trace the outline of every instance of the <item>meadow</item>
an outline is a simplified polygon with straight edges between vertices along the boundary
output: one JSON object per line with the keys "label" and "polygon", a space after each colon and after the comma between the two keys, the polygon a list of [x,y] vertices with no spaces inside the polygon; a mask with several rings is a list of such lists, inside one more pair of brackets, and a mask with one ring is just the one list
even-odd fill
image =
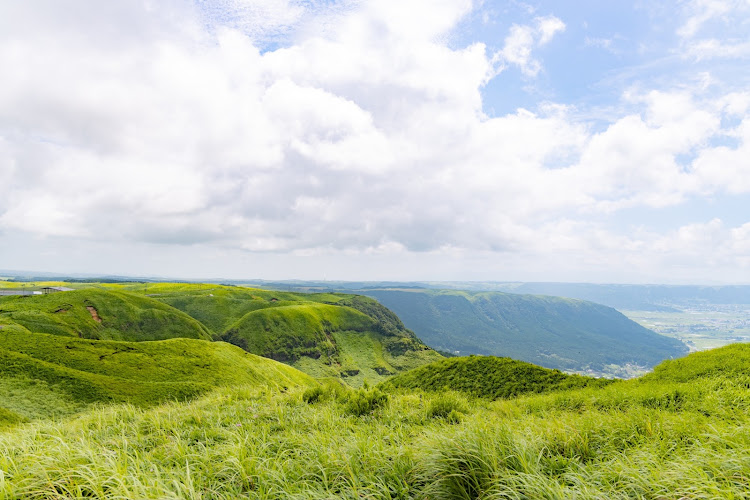
{"label": "meadow", "polygon": [[[650,374],[629,380],[606,380],[570,374],[512,359],[487,356],[445,358],[425,347],[390,311],[371,299],[345,294],[302,295],[209,285],[112,284],[42,297],[0,299],[0,499],[236,499],[362,499],[676,499],[750,498],[750,344],[735,344],[660,363]],[[289,356],[284,364],[223,341],[229,331],[247,340],[247,346]],[[179,333],[182,328],[206,338],[154,338]],[[102,322],[96,321],[88,306],[96,308]]]}
{"label": "meadow", "polygon": [[168,403],[149,408],[121,404],[94,409],[72,419],[43,421],[11,427],[0,434],[0,498],[399,498],[450,499],[501,498],[750,498],[750,398],[749,345],[737,345],[666,363],[648,377],[593,387],[557,390],[502,399],[477,398],[446,388],[436,391],[374,387],[352,389],[333,382],[287,390],[249,386],[218,389],[193,401]]}

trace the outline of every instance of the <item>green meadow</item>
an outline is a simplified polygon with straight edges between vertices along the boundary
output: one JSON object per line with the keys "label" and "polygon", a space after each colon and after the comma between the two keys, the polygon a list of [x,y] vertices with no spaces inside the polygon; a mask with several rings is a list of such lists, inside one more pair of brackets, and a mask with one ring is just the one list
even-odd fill
{"label": "green meadow", "polygon": [[17,424],[0,433],[0,495],[4,498],[393,498],[454,499],[499,498],[648,498],[656,499],[743,498],[750,497],[750,419],[747,412],[750,399],[749,345],[736,345],[665,364],[648,377],[580,388],[552,389],[539,395],[534,391],[509,398],[478,398],[456,389],[429,390],[380,387],[353,389],[331,382],[316,387],[281,389],[246,386],[217,389],[190,402],[172,402],[145,409],[132,404],[99,407],[71,419]]}
{"label": "green meadow", "polygon": [[372,299],[349,294],[297,294],[217,285],[133,284],[83,285],[79,290],[40,296],[0,298],[0,499],[236,499],[319,499],[342,498],[399,499],[676,499],[750,498],[750,344],[735,344],[662,362],[650,374],[630,380],[608,380],[565,373],[508,358],[481,356],[444,358],[424,345],[393,313]]}

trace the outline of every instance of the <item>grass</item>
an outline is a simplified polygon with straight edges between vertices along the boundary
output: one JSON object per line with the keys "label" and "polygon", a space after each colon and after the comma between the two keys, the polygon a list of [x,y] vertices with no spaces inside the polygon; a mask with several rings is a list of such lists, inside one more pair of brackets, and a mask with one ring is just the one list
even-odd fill
{"label": "grass", "polygon": [[[337,350],[316,358],[301,353],[293,363],[310,363],[309,370],[329,368],[357,387],[352,389],[333,376],[319,382],[289,366],[250,354],[226,343],[183,338],[144,342],[87,339],[61,333],[36,333],[14,319],[29,301],[14,309],[2,301],[0,340],[0,499],[97,498],[251,498],[490,499],[511,498],[648,499],[750,498],[750,345],[735,345],[662,363],[648,376],[626,381],[595,381],[511,360],[481,357],[448,359],[416,369],[372,388],[366,380],[428,361],[435,352],[425,348],[391,316],[369,302],[336,295],[308,301],[292,295],[250,298],[265,305],[244,312],[239,300],[231,306],[238,316],[233,323],[277,349],[277,336],[309,335],[309,350],[330,342]],[[175,308],[135,289],[114,285],[98,290],[114,304],[125,302],[171,312]],[[179,295],[182,285],[161,285],[156,291]],[[210,298],[210,289],[195,287],[191,293]],[[210,301],[200,299],[202,311],[210,311]]]}
{"label": "grass", "polygon": [[[0,324],[19,325],[33,332],[94,339],[137,341],[148,340],[160,340],[178,337],[204,339],[211,339],[211,333],[206,327],[186,314],[155,300],[125,291],[89,288],[74,291],[34,296],[16,296],[0,297]],[[94,317],[94,313],[100,318],[98,322]]]}
{"label": "grass", "polygon": [[125,342],[88,340],[45,334],[3,332],[0,338],[0,387],[7,389],[0,393],[0,406],[28,418],[40,418],[75,412],[97,402],[129,402],[139,405],[149,405],[172,399],[182,400],[207,392],[215,387],[236,384],[248,384],[279,387],[314,384],[310,377],[288,366],[247,353],[230,344],[188,339],[175,339],[153,342]]}
{"label": "grass", "polygon": [[[681,382],[658,379],[621,381],[602,387],[589,387],[530,395],[491,402],[451,392],[389,391],[367,388],[354,390],[332,383],[316,389],[291,389],[285,393],[270,389],[237,387],[219,389],[188,403],[171,402],[146,410],[129,405],[101,408],[71,420],[16,425],[11,431],[0,432],[0,498],[299,498],[448,499],[551,498],[607,499],[750,498],[750,456],[750,393],[731,369]],[[732,352],[716,356],[734,364]]]}
{"label": "grass", "polygon": [[315,376],[331,376],[343,378],[353,386],[361,386],[366,379],[376,383],[388,376],[441,358],[406,329],[397,316],[373,299],[349,294],[305,294],[206,284],[162,283],[98,283],[83,285],[76,291],[37,296],[20,296],[0,297],[0,332],[45,333],[68,337],[109,340],[136,341],[187,338],[222,340],[232,343],[251,353],[284,362]]}
{"label": "grass", "polygon": [[253,353],[288,363],[316,377],[341,377],[350,385],[358,387],[366,380],[373,382],[384,380],[389,375],[443,358],[410,335],[388,335],[377,320],[350,307],[309,302],[255,310],[247,314],[223,335],[223,339]]}
{"label": "grass", "polygon": [[529,393],[535,393],[585,387],[590,385],[599,387],[609,384],[609,380],[565,374],[557,370],[548,369],[520,361],[490,356],[469,356],[471,357],[450,358],[424,365],[391,378],[384,383],[385,387],[417,389],[428,391],[459,391],[475,397],[494,399],[507,398]]}

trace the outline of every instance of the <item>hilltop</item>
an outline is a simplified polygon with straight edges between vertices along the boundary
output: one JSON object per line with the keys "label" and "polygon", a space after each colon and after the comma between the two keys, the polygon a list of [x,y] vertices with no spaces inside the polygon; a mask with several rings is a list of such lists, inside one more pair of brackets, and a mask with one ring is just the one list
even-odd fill
{"label": "hilltop", "polygon": [[182,312],[150,298],[134,293],[113,289],[85,288],[79,290],[43,295],[0,297],[0,325],[17,325],[28,331],[92,339],[133,341],[162,340],[172,338],[190,338],[211,340],[211,333],[204,325]]}
{"label": "hilltop", "polygon": [[371,298],[350,294],[319,293],[313,294],[263,290],[242,287],[200,284],[169,284],[125,285],[131,292],[147,294],[149,298],[173,307],[199,321],[209,329],[213,338],[234,344],[249,352],[286,363],[316,377],[334,377],[343,379],[350,385],[359,386],[366,380],[378,382],[393,374],[443,358],[407,329],[395,314]]}
{"label": "hilltop", "polygon": [[470,292],[443,290],[412,289],[408,290],[368,290],[361,292],[375,298],[398,315],[408,327],[429,345],[439,350],[459,352],[463,355],[474,354],[505,356],[550,368],[579,371],[609,372],[625,365],[634,365],[650,368],[664,359],[682,356],[689,351],[680,341],[659,335],[641,326],[610,307],[584,301],[557,297],[512,294],[496,292]]}
{"label": "hilltop", "polygon": [[417,389],[436,392],[448,390],[461,392],[476,397],[495,399],[508,398],[530,393],[539,393],[592,386],[604,386],[612,381],[577,375],[569,375],[557,370],[548,369],[521,361],[491,356],[468,356],[470,357],[449,358],[422,366],[395,376],[383,383],[383,387]]}
{"label": "hilltop", "polygon": [[229,342],[251,353],[283,362],[316,377],[335,377],[343,379],[350,385],[359,386],[366,380],[378,382],[390,375],[442,358],[407,329],[396,315],[371,298],[349,294],[311,294],[270,291],[242,287],[199,284],[149,283],[76,284],[79,290],[41,295],[0,297],[0,332],[30,332],[91,339],[134,341],[146,341],[173,338],[191,338]]}

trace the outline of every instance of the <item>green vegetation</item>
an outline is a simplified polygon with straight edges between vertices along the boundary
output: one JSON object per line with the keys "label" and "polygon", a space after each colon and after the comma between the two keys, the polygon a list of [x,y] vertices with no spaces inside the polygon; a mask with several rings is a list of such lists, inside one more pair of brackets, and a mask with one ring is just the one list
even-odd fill
{"label": "green vegetation", "polygon": [[400,374],[383,383],[384,387],[418,389],[429,391],[458,391],[476,397],[492,399],[509,398],[528,393],[537,393],[590,386],[603,386],[611,382],[610,380],[564,374],[558,370],[547,369],[528,363],[507,358],[500,358],[492,356],[472,356],[444,359]]}
{"label": "green vegetation", "polygon": [[613,309],[594,303],[556,297],[522,295],[494,292],[467,292],[440,290],[413,289],[409,290],[369,290],[362,292],[377,299],[394,312],[429,345],[436,349],[471,354],[506,356],[551,368],[583,372],[608,374],[625,365],[652,367],[662,360],[685,355],[689,349],[679,341],[659,335],[635,323]]}
{"label": "green vegetation", "polygon": [[[349,294],[307,294],[271,291],[219,285],[162,283],[78,283],[79,290],[45,295],[0,297],[0,333],[45,333],[66,337],[100,340],[138,341],[183,338],[224,340],[254,354],[284,362],[316,377],[337,377],[358,388],[366,379],[377,383],[390,375],[434,361],[443,357],[427,347],[390,311],[373,299]],[[55,354],[51,353],[44,359],[55,359]]]}
{"label": "green vegetation", "polygon": [[[302,294],[213,285],[115,284],[80,285],[80,290],[43,296],[0,298],[0,498],[370,498],[374,499],[611,498],[750,498],[750,345],[734,345],[663,362],[650,375],[627,381],[614,381],[571,375],[516,360],[486,356],[443,358],[420,342],[395,314],[371,298],[347,294]],[[402,291],[433,308],[427,318],[474,317],[464,340],[479,346],[505,345],[510,350],[549,338],[602,350],[602,363],[611,362],[608,351],[643,343],[652,356],[656,344],[609,309],[582,302],[539,297],[508,299],[505,295]],[[504,325],[507,337],[497,336],[487,325]],[[547,350],[535,350],[540,359],[554,358]],[[560,360],[574,360],[563,348]]]}
{"label": "green vegetation", "polygon": [[218,386],[246,384],[280,387],[314,384],[310,377],[288,366],[249,354],[231,345],[190,339],[176,339],[154,342],[124,342],[88,340],[45,334],[3,331],[0,340],[0,389],[0,407],[26,418],[57,416],[80,411],[89,405],[100,402],[129,402],[139,405],[149,405],[172,399],[184,399],[198,395]]}
{"label": "green vegetation", "polygon": [[232,343],[252,353],[287,363],[315,377],[339,377],[356,388],[367,380],[378,382],[393,374],[437,360],[443,357],[426,346],[411,331],[406,329],[398,317],[375,300],[364,296],[324,293],[306,294],[217,285],[160,283],[149,284],[107,285],[111,289],[126,289],[132,293],[146,294],[150,298],[178,309],[204,324],[215,339]]}
{"label": "green vegetation", "polygon": [[32,296],[14,296],[0,297],[0,325],[19,325],[32,332],[95,339],[138,341],[177,338],[211,339],[211,335],[208,329],[188,315],[153,299],[124,291],[89,288],[74,291]]}
{"label": "green vegetation", "polygon": [[190,402],[169,402],[149,410],[127,405],[98,408],[71,420],[17,424],[0,433],[0,498],[309,498],[438,499],[547,498],[610,499],[749,498],[750,438],[749,345],[738,345],[662,364],[651,377],[576,388],[558,389],[493,401],[454,392],[424,392],[416,389],[379,387],[353,390],[329,380],[324,386],[291,388],[287,392],[257,387],[221,388]]}

